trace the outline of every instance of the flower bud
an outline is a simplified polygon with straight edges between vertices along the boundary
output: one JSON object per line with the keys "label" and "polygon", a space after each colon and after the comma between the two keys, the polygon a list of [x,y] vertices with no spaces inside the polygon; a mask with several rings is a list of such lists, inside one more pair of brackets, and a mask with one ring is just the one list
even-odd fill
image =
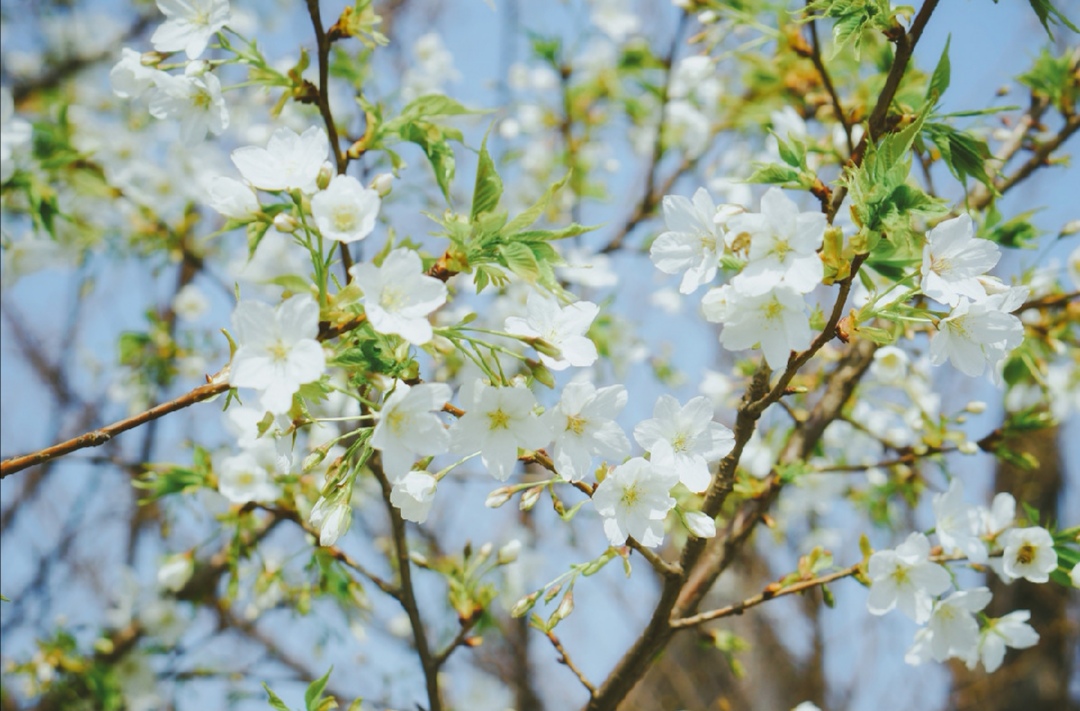
{"label": "flower bud", "polygon": [[485,501],[486,508],[497,508],[509,501],[512,496],[513,490],[509,487],[502,487],[491,492]]}
{"label": "flower bud", "polygon": [[702,512],[685,512],[685,522],[688,529],[693,537],[704,538],[711,538],[716,536],[716,527],[715,520]]}
{"label": "flower bud", "polygon": [[179,592],[190,579],[194,571],[194,561],[191,555],[186,553],[171,556],[165,559],[158,571],[157,576],[158,585],[163,589],[175,592]]}
{"label": "flower bud", "polygon": [[510,613],[512,617],[517,618],[521,617],[534,607],[541,591],[536,591],[518,600],[512,608]]}
{"label": "flower bud", "polygon": [[292,216],[286,213],[278,213],[273,219],[273,225],[276,230],[280,232],[290,234],[296,231],[299,226],[299,222]]}
{"label": "flower bud", "polygon": [[380,198],[385,197],[392,191],[394,176],[390,173],[381,173],[372,180],[370,187],[377,192]]}
{"label": "flower bud", "polygon": [[969,456],[978,452],[978,446],[976,443],[969,440],[965,440],[958,445],[958,451]]}
{"label": "flower bud", "polygon": [[516,561],[519,555],[522,545],[518,539],[513,539],[498,550],[497,561],[498,565],[505,565]]}
{"label": "flower bud", "polygon": [[334,168],[328,163],[324,163],[321,167],[317,176],[316,183],[319,190],[324,190],[329,186],[334,174]]}
{"label": "flower bud", "polygon": [[195,60],[188,63],[185,68],[185,76],[190,77],[200,77],[208,72],[210,68],[209,63],[203,60]]}
{"label": "flower bud", "polygon": [[982,401],[970,401],[965,408],[966,411],[972,414],[979,414],[985,411],[987,407],[986,403]]}
{"label": "flower bud", "polygon": [[522,495],[519,505],[520,510],[525,511],[531,510],[538,501],[543,491],[544,486],[537,486],[529,489]]}

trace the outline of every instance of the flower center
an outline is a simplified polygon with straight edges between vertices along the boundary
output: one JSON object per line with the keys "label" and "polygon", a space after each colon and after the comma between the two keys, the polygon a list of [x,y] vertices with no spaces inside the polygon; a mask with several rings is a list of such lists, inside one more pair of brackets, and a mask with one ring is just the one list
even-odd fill
{"label": "flower center", "polygon": [[793,250],[786,240],[778,240],[775,245],[773,250],[778,260],[782,262],[786,259],[786,256]]}
{"label": "flower center", "polygon": [[279,340],[274,342],[275,343],[267,348],[273,361],[280,363],[286,361],[288,357],[288,349],[282,341]]}
{"label": "flower center", "polygon": [[567,420],[566,431],[570,431],[578,435],[582,435],[587,424],[587,420],[577,415],[568,415]]}
{"label": "flower center", "polygon": [[636,505],[640,498],[640,493],[636,483],[624,488],[621,498],[621,502],[628,507],[632,507]]}
{"label": "flower center", "polygon": [[332,219],[332,223],[336,231],[341,232],[351,232],[355,230],[359,221],[358,216],[355,211],[346,206],[341,206],[334,210]]}
{"label": "flower center", "polygon": [[1029,543],[1024,543],[1019,549],[1016,554],[1016,562],[1023,565],[1030,565],[1034,560],[1037,552],[1035,546]]}
{"label": "flower center", "polygon": [[675,435],[671,442],[672,450],[676,453],[685,452],[688,448],[688,443],[689,437],[686,433],[680,432]]}
{"label": "flower center", "polygon": [[773,298],[763,306],[762,311],[763,316],[768,320],[775,320],[781,317],[783,313],[783,307],[776,298]]}
{"label": "flower center", "polygon": [[394,285],[387,285],[382,289],[379,300],[380,306],[387,311],[399,311],[407,302],[407,296],[405,292],[401,287]]}
{"label": "flower center", "polygon": [[406,413],[395,409],[386,416],[387,423],[391,430],[396,434],[401,434],[402,429],[406,426],[407,420]]}
{"label": "flower center", "polygon": [[492,430],[509,428],[510,416],[500,409],[496,409],[496,410],[486,413],[489,420],[489,429]]}

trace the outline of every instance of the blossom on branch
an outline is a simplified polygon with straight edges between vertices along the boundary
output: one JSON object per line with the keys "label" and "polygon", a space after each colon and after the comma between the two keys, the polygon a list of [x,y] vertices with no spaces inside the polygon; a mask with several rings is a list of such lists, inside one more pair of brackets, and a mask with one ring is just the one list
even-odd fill
{"label": "blossom on branch", "polygon": [[639,423],[634,429],[634,438],[646,451],[650,452],[654,461],[678,472],[679,480],[691,491],[700,493],[707,489],[712,477],[708,466],[727,454],[734,447],[734,435],[730,429],[713,421],[714,405],[704,396],[694,397],[684,407],[672,396],[664,394],[658,398],[654,407],[653,418]]}
{"label": "blossom on branch", "polygon": [[312,127],[299,134],[287,128],[280,128],[273,133],[266,147],[246,146],[233,151],[230,157],[245,180],[256,188],[269,191],[291,190],[296,189],[309,194],[316,192],[318,175],[327,157],[329,143],[325,130],[320,127]]}
{"label": "blossom on branch", "polygon": [[640,457],[636,457],[614,468],[599,485],[593,495],[592,501],[597,511],[603,518],[604,531],[611,545],[624,545],[628,536],[632,536],[645,546],[654,547],[660,544],[663,539],[665,518],[676,502],[669,494],[670,490],[678,481],[678,475],[673,471]]}
{"label": "blossom on branch", "polygon": [[371,438],[371,446],[381,452],[383,469],[388,478],[393,482],[399,481],[409,473],[417,457],[437,455],[446,452],[450,445],[450,435],[435,413],[441,410],[451,396],[451,387],[442,383],[425,383],[411,386],[401,381],[396,381],[392,392],[383,404]]}
{"label": "blossom on branch", "polygon": [[581,367],[592,365],[598,356],[595,344],[585,335],[600,310],[596,304],[583,300],[560,308],[556,299],[543,296],[534,291],[528,295],[525,317],[507,317],[504,327],[508,333],[535,339],[542,339],[548,345],[559,351],[558,358],[543,352],[539,353],[540,360],[551,370],[563,370],[570,366]]}
{"label": "blossom on branch", "polygon": [[230,21],[230,8],[228,0],[156,0],[157,7],[168,18],[154,33],[151,38],[154,48],[160,52],[184,51],[189,59],[196,59],[202,54],[213,35],[220,31]]}
{"label": "blossom on branch", "polygon": [[414,345],[422,345],[432,340],[433,332],[428,316],[447,302],[447,288],[442,281],[424,274],[420,256],[414,251],[407,249],[390,251],[380,267],[370,263],[357,264],[350,269],[350,273],[363,293],[365,313],[372,326],[381,333],[398,335]]}
{"label": "blossom on branch", "polygon": [[292,398],[302,385],[320,379],[325,369],[325,358],[321,344],[317,341],[319,314],[318,304],[309,295],[296,295],[273,308],[260,302],[242,302],[237,305],[232,318],[234,334],[238,347],[233,358],[229,379],[230,386],[252,388],[260,391],[260,404],[266,410],[276,414],[287,412],[292,404]]}

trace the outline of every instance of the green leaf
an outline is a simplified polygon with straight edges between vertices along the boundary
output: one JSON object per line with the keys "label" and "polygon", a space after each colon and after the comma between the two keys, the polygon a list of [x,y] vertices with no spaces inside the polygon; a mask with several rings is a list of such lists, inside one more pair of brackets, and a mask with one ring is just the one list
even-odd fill
{"label": "green leaf", "polygon": [[926,102],[931,105],[936,105],[948,87],[950,83],[951,68],[948,53],[951,40],[951,34],[947,40],[941,56],[928,85],[926,95]]}
{"label": "green leaf", "polygon": [[278,711],[290,711],[287,705],[270,689],[268,685],[265,682],[261,684],[269,696],[269,702],[272,707]]}
{"label": "green leaf", "polygon": [[1036,14],[1051,40],[1054,39],[1050,27],[1051,24],[1061,24],[1075,32],[1080,32],[1080,30],[1059,10],[1052,4],[1050,0],[1028,0],[1031,7]]}
{"label": "green leaf", "polygon": [[456,162],[453,153],[446,139],[446,135],[440,127],[426,122],[418,121],[403,126],[400,131],[401,139],[417,144],[424,152],[432,166],[436,180],[446,200],[450,201],[449,189],[455,173]]}
{"label": "green leaf", "polygon": [[532,250],[525,244],[518,242],[498,245],[497,250],[503,264],[514,273],[530,282],[536,282],[541,274],[540,266]]}
{"label": "green leaf", "polygon": [[481,110],[470,109],[455,100],[440,94],[428,94],[415,99],[405,106],[399,118],[405,122],[411,121],[419,118],[435,116],[452,116],[485,113]]}
{"label": "green leaf", "polygon": [[792,167],[775,164],[754,163],[755,170],[745,181],[749,183],[760,183],[784,185],[795,187],[799,185],[800,172]]}
{"label": "green leaf", "polygon": [[321,704],[319,703],[322,699],[322,695],[324,690],[327,685],[329,677],[333,669],[332,665],[329,670],[321,677],[310,684],[307,689],[304,695],[306,711],[318,711]]}
{"label": "green leaf", "polygon": [[924,127],[924,132],[939,150],[946,164],[956,178],[964,183],[969,175],[993,190],[992,178],[986,172],[985,163],[991,156],[990,150],[985,142],[969,134],[942,123],[927,123]]}
{"label": "green leaf", "polygon": [[551,184],[538,201],[506,224],[504,229],[507,234],[514,234],[530,226],[544,213],[555,194],[566,184],[570,177],[570,172],[561,179]]}
{"label": "green leaf", "polygon": [[472,205],[469,219],[474,222],[481,213],[494,211],[498,204],[503,190],[503,183],[497,172],[487,148],[487,143],[490,127],[482,142],[479,157]]}

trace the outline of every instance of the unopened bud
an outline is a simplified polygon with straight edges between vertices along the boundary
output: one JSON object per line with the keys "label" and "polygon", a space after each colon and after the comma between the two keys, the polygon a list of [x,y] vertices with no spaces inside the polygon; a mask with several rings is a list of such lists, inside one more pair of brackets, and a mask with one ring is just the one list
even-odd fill
{"label": "unopened bud", "polygon": [[394,177],[391,173],[381,173],[372,180],[370,187],[378,193],[380,197],[386,197],[392,190]]}
{"label": "unopened bud", "polygon": [[316,182],[319,190],[324,190],[329,186],[334,174],[334,170],[329,163],[324,163],[321,167],[318,173]]}
{"label": "unopened bud", "polygon": [[154,67],[161,63],[165,59],[165,55],[163,53],[155,51],[149,51],[142,54],[140,58],[140,63],[144,66]]}
{"label": "unopened bud", "polygon": [[529,368],[532,375],[535,380],[550,388],[554,389],[556,384],[554,377],[550,370],[542,363],[529,359],[525,362]]}
{"label": "unopened bud", "polygon": [[485,542],[481,547],[477,553],[477,556],[480,561],[486,560],[490,556],[494,549],[493,543],[489,542]]}
{"label": "unopened bud", "polygon": [[958,445],[958,451],[969,456],[978,452],[978,445],[970,440],[966,440]]}
{"label": "unopened bud", "polygon": [[555,359],[559,359],[562,357],[561,350],[557,347],[549,342],[541,338],[524,339],[534,347],[537,352]]}
{"label": "unopened bud", "polygon": [[525,511],[531,510],[535,505],[539,499],[543,491],[543,486],[538,486],[528,489],[522,496],[519,505],[520,510]]}
{"label": "unopened bud", "polygon": [[971,401],[966,405],[965,410],[970,413],[975,414],[979,414],[985,411],[987,407],[987,403],[980,401]]}
{"label": "unopened bud", "polygon": [[512,496],[513,490],[509,487],[502,487],[491,492],[485,501],[485,506],[488,508],[497,508],[509,501]]}
{"label": "unopened bud", "polygon": [[566,592],[558,606],[551,616],[548,621],[549,625],[564,619],[574,610],[574,602],[572,588]]}
{"label": "unopened bud", "polygon": [[537,591],[518,600],[512,608],[510,613],[512,617],[517,618],[521,617],[534,607],[541,591]]}
{"label": "unopened bud", "polygon": [[276,230],[280,232],[290,234],[296,231],[299,226],[298,220],[292,216],[286,213],[278,213],[273,219],[273,225]]}
{"label": "unopened bud", "polygon": [[505,565],[516,561],[519,555],[522,545],[518,539],[513,539],[498,550],[497,560],[498,564]]}

